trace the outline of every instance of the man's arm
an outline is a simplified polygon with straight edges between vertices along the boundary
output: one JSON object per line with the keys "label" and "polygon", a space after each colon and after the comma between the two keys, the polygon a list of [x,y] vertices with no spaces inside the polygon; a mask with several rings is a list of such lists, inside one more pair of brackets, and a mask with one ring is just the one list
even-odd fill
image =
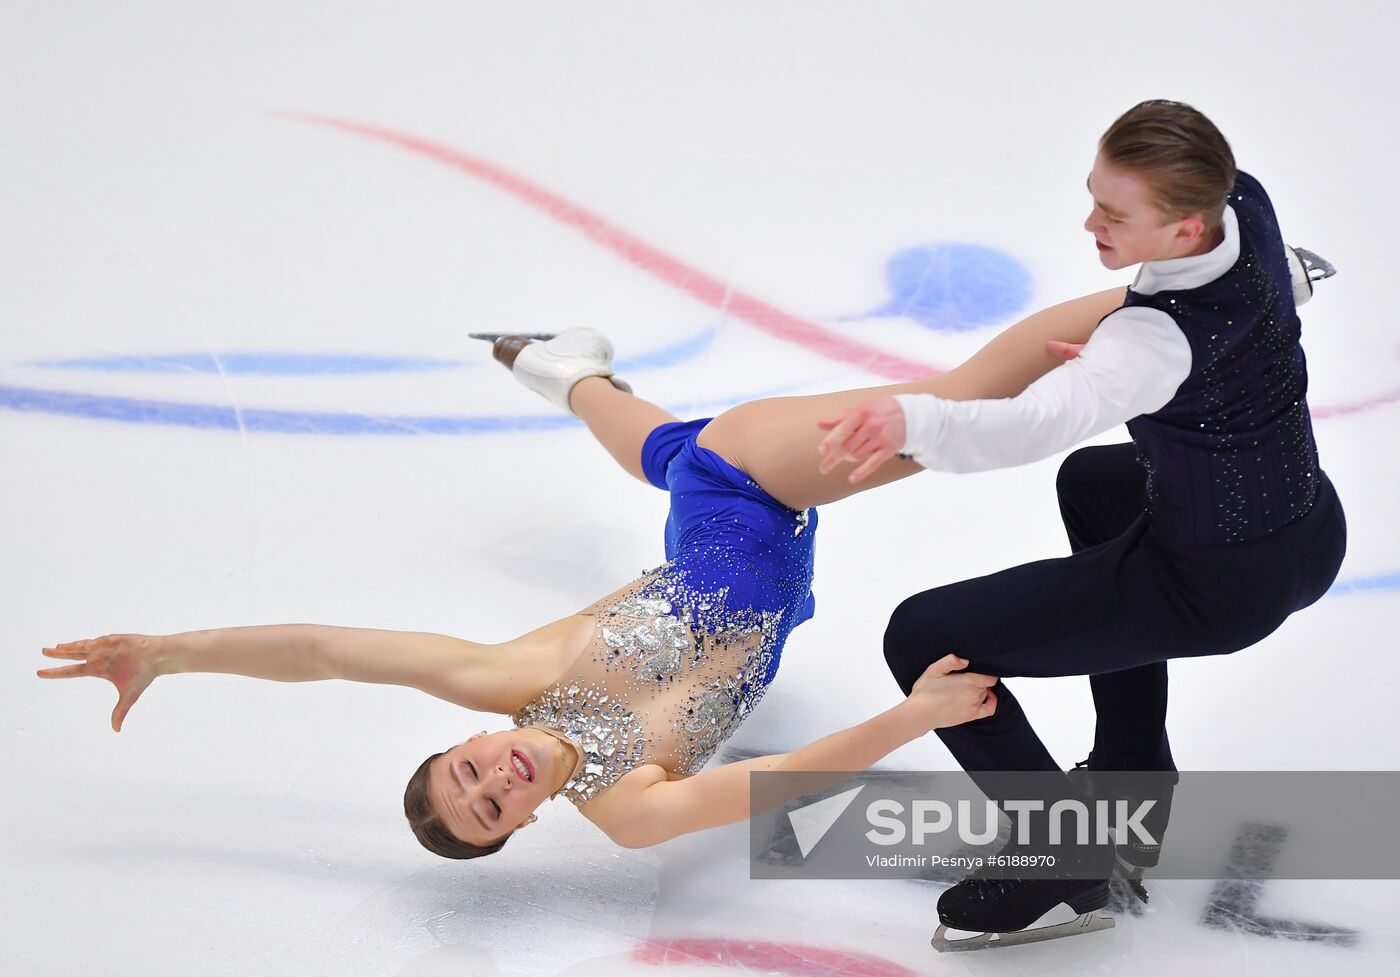
{"label": "man's arm", "polygon": [[1153,412],[1168,403],[1191,372],[1192,356],[1189,342],[1169,315],[1144,306],[1119,309],[1099,326],[1077,357],[1047,374],[1015,398],[953,402],[921,394],[905,394],[894,397],[905,416],[904,452],[924,467],[943,471],[968,472],[1014,466],[1040,460],[1140,415]]}
{"label": "man's arm", "polygon": [[[984,401],[1015,397],[1077,356],[1105,319],[1124,304],[1127,288],[1114,288],[1067,301],[1030,315],[1000,333],[962,364],[944,373],[905,386],[905,398],[925,394],[946,401]],[[908,458],[912,452],[906,449],[906,415],[895,397],[872,388],[869,399],[817,423],[819,428],[828,432],[819,445],[820,473],[828,474],[847,461],[859,462],[848,478],[851,483],[860,482],[898,454]]]}

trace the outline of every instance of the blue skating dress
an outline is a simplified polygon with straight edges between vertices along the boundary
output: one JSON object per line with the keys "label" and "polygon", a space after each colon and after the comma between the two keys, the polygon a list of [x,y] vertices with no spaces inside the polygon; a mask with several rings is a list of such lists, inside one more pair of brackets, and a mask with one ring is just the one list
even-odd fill
{"label": "blue skating dress", "polygon": [[536,726],[566,738],[578,748],[579,762],[561,792],[576,804],[583,804],[640,764],[655,763],[679,775],[696,773],[754,708],[776,673],[784,644],[792,629],[813,615],[812,577],[816,510],[796,511],[775,500],[743,472],[695,441],[710,419],[662,424],[647,437],[641,457],[648,481],[670,493],[671,503],[665,529],[666,563],[596,608],[596,635],[568,673],[511,716],[516,726]]}

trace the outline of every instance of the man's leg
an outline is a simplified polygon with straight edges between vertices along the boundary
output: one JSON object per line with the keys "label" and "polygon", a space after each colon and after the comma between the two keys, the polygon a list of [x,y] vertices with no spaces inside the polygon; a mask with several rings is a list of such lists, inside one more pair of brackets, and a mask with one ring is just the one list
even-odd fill
{"label": "man's leg", "polygon": [[[1153,575],[1152,556],[1136,545],[1146,527],[1138,524],[1117,540],[1056,560],[1044,560],[938,588],[907,598],[893,613],[885,637],[885,656],[892,673],[906,695],[930,662],[950,651],[969,660],[969,670],[999,676],[1087,675],[1144,664],[1143,649],[1136,641],[1136,626],[1121,574],[1149,583]],[[1016,698],[1002,682],[996,685],[998,704],[995,715],[937,732],[965,770],[1061,770],[1032,729]]]}
{"label": "man's leg", "polygon": [[[1090,676],[1097,718],[1094,746],[1089,767],[1098,770],[1175,770],[1165,729],[1168,683],[1167,664],[1163,661]],[[1143,511],[1147,479],[1132,443],[1118,445],[1088,447],[1070,454],[1061,465],[1056,484],[1060,510],[1073,553],[1104,543],[1120,536]]]}
{"label": "man's leg", "polygon": [[[1234,563],[1190,559],[1188,554],[1165,555],[1159,546],[1142,544],[1149,531],[1147,519],[1142,516],[1119,538],[1057,560],[1044,560],[927,591],[905,600],[893,613],[885,639],[886,661],[906,694],[929,663],[950,652],[970,660],[970,670],[991,675],[1045,677],[1115,672],[1179,657],[1229,653],[1250,646],[1272,632],[1293,610],[1297,571],[1295,562],[1277,559],[1266,546],[1239,550]],[[967,770],[1058,769],[1040,746],[1033,763],[1029,743],[1039,744],[1018,708],[999,708],[993,716],[938,732]]]}
{"label": "man's leg", "polygon": [[[1154,868],[1160,856],[1160,845],[1167,828],[1176,777],[1166,726],[1168,699],[1168,667],[1165,661],[1089,676],[1096,712],[1095,743],[1082,771],[1076,764],[1075,781],[1099,799],[1137,802],[1149,799],[1155,802],[1144,823],[1157,844],[1145,845],[1138,841],[1118,847],[1119,857],[1140,868]],[[1055,483],[1061,514],[1073,553],[1107,542],[1124,532],[1143,511],[1146,493],[1146,475],[1132,443],[1083,449],[1070,454],[1062,464]],[[1139,771],[1171,771],[1170,777],[1138,775]],[[1108,779],[1094,774],[1105,771],[1128,772]],[[1133,888],[1144,901],[1148,897],[1138,881]]]}
{"label": "man's leg", "polygon": [[[1075,668],[1082,675],[1102,671],[1108,644],[1103,636],[1119,637],[1126,624],[1118,613],[1116,575],[1126,571],[1131,576],[1145,526],[1140,520],[1118,539],[1060,560],[1043,561],[916,595],[897,608],[886,634],[886,659],[904,691],[910,691],[919,659],[941,648],[969,659],[969,670],[997,675],[1038,674],[1046,667]],[[938,904],[940,923],[960,930],[1000,932],[1027,927],[1055,904],[1066,900],[1080,914],[1099,909],[1108,898],[1108,877],[1112,874],[1113,850],[1109,845],[1072,849],[1047,847],[1049,824],[1033,817],[1029,824],[1018,822],[1013,855],[1052,856],[1057,870],[1084,874],[1077,878],[984,882],[973,876],[943,893]],[[1046,812],[1065,799],[1089,803],[1084,787],[1068,778],[1035,733],[1014,695],[999,681],[996,712],[990,717],[936,732],[987,798],[1000,803],[1016,800],[1039,802]],[[1038,771],[1046,775],[1032,779],[995,776],[992,771]],[[1091,816],[1090,837],[1096,837],[1100,824]]]}

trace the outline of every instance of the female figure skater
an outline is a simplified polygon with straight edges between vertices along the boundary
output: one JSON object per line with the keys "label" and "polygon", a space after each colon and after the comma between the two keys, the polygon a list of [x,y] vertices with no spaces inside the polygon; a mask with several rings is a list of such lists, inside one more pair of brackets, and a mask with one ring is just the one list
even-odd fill
{"label": "female figure skater", "polygon": [[[886,660],[901,687],[909,691],[929,662],[949,651],[967,657],[973,669],[1002,676],[1090,675],[1098,721],[1089,771],[1162,771],[1169,791],[1176,772],[1165,729],[1168,658],[1231,653],[1260,641],[1293,613],[1318,600],[1336,578],[1345,550],[1346,531],[1341,502],[1319,463],[1306,399],[1307,375],[1295,305],[1311,295],[1310,270],[1283,242],[1270,200],[1257,180],[1237,170],[1227,141],[1204,115],[1181,103],[1152,100],[1127,111],[1103,136],[1087,183],[1094,203],[1086,223],[1106,268],[1142,267],[1122,306],[1103,320],[1076,358],[1007,400],[953,402],[932,392],[881,395],[827,420],[821,471],[859,460],[851,480],[880,476],[885,460],[902,451],[929,469],[975,471],[1036,461],[1127,421],[1132,443],[1077,450],[1063,462],[1056,486],[1074,554],[915,594],[894,611],[885,639]],[[1013,936],[1014,943],[1088,931],[1108,897],[1108,882],[1077,879],[995,881],[967,879],[941,896],[939,942],[947,927],[983,933],[972,946],[1025,928],[1062,900],[1082,915],[1076,922]],[[938,733],[966,771],[1059,771],[1011,693],[998,683],[996,715]],[[1155,865],[1156,851],[1119,850],[1131,866]],[[1094,856],[1090,872],[1113,867],[1112,851]],[[1331,272],[1314,254],[1299,252],[1320,271]],[[1077,796],[1066,778],[1063,797]]]}
{"label": "female figure skater", "polygon": [[234,673],[283,682],[335,678],[411,686],[474,711],[510,715],[513,729],[476,735],[422,762],[405,791],[405,813],[422,845],[444,857],[467,858],[496,852],[544,800],[562,793],[618,844],[636,848],[749,815],[750,770],[860,771],[927,730],[992,714],[991,677],[967,672],[951,654],[923,669],[906,703],[795,751],[734,763],[701,773],[699,769],[753,708],[774,676],[785,638],[810,615],[815,506],[923,470],[915,462],[897,462],[861,486],[813,470],[819,419],[880,393],[931,393],[954,398],[1010,396],[1063,360],[1046,350],[1049,339],[1080,342],[1123,297],[1118,289],[1065,303],[1014,325],[959,368],[929,380],[883,388],[748,403],[709,420],[684,422],[619,388],[611,373],[611,345],[592,330],[571,330],[543,343],[510,336],[496,342],[496,354],[523,383],[580,417],[627,472],[671,493],[664,565],[571,616],[494,647],[438,635],[300,625],[236,628],[163,636],[116,635],[43,649],[46,655],[79,663],[39,671],[44,678],[95,676],[112,680],[120,695],[111,720],[116,731],[144,689],[160,674],[195,671]]}

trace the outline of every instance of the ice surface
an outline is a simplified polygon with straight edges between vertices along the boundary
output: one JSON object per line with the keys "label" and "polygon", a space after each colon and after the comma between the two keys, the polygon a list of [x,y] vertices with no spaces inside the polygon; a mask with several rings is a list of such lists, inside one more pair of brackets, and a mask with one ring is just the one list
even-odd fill
{"label": "ice surface", "polygon": [[[1397,205],[1393,13],[1376,6],[1328,12],[1304,3],[1172,4],[741,3],[694,4],[7,4],[0,25],[0,482],[5,662],[0,718],[0,973],[21,975],[748,974],[1383,974],[1400,955],[1397,883],[1274,882],[1258,893],[1253,916],[1357,929],[1349,948],[1205,925],[1231,919],[1207,882],[1155,882],[1153,908],[1103,935],[990,954],[937,957],[928,946],[938,885],[906,882],[751,882],[742,825],[636,852],[615,848],[564,803],[480,864],[439,861],[415,846],[398,810],[403,781],[426,753],[500,722],[397,688],[278,684],[211,676],[160,679],[114,737],[106,684],[37,682],[40,646],[105,633],[296,621],[436,631],[498,641],[573,611],[659,561],[664,498],[621,474],[577,426],[512,384],[467,332],[593,325],[610,333],[638,391],[683,412],[710,412],[757,395],[879,383],[898,360],[947,365],[970,353],[1017,312],[1125,281],[1100,267],[1081,227],[1095,138],[1118,112],[1146,96],[1182,98],[1210,113],[1273,196],[1288,235],[1341,269],[1304,311],[1319,448],[1347,507],[1351,548],[1338,590],[1246,653],[1173,665],[1172,732],[1177,761],[1187,769],[1397,769],[1400,761],[1389,698],[1400,674],[1393,651],[1400,573],[1394,432],[1400,385],[1390,290]],[[892,606],[913,591],[1066,551],[1053,500],[1054,459],[1016,472],[913,479],[824,511],[818,559],[819,618],[795,632],[772,694],[731,746],[780,751],[876,713],[896,697],[878,643]],[[1018,697],[1066,765],[1087,753],[1092,722],[1086,682],[1018,682]],[[299,112],[381,127],[493,166],[496,179],[405,145],[295,118]],[[952,761],[932,736],[891,756],[890,766],[945,768]],[[809,326],[836,338],[834,356],[814,352]]]}

